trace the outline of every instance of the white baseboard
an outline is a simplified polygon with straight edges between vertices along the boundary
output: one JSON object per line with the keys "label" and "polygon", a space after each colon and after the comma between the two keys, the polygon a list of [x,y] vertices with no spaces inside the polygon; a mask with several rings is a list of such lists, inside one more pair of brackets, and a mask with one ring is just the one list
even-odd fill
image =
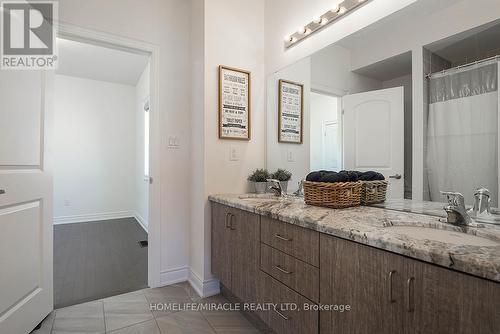
{"label": "white baseboard", "polygon": [[118,219],[123,218],[128,218],[132,217],[136,218],[136,214],[132,211],[122,211],[118,212],[103,213],[79,215],[65,216],[53,217],[53,225],[66,224],[86,222],[92,222],[104,220]]}
{"label": "white baseboard", "polygon": [[148,232],[148,226],[147,222],[138,212],[134,212],[134,216],[138,222],[144,230],[147,234]]}
{"label": "white baseboard", "polygon": [[186,266],[187,267],[181,267],[169,270],[162,271],[160,277],[160,286],[165,286],[181,282],[188,281],[193,288],[199,296],[204,298],[219,294],[220,292],[220,285],[218,279],[212,279],[206,280],[202,282],[198,275],[193,272],[190,268]]}
{"label": "white baseboard", "polygon": [[212,296],[220,293],[220,284],[218,280],[213,278],[208,280],[202,281],[197,274],[190,270],[189,278],[189,282],[195,291],[203,298]]}
{"label": "white baseboard", "polygon": [[160,275],[160,286],[164,286],[173,284],[181,282],[188,281],[190,269],[186,266],[187,267],[181,267],[162,271]]}

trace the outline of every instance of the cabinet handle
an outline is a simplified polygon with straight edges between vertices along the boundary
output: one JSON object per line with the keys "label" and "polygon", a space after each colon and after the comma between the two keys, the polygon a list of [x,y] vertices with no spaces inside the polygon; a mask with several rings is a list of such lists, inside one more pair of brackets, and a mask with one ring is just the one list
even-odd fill
{"label": "cabinet handle", "polygon": [[285,269],[278,265],[273,267],[283,273],[287,274],[291,274],[294,272],[288,271]]}
{"label": "cabinet handle", "polygon": [[0,189],[0,195],[3,194],[5,194],[6,193],[4,189]]}
{"label": "cabinet handle", "polygon": [[229,216],[232,214],[230,213],[226,213],[225,222],[225,226],[226,228],[230,228],[229,221]]}
{"label": "cabinet handle", "polygon": [[388,275],[389,285],[389,301],[390,303],[394,303],[396,301],[393,297],[393,293],[392,282],[394,274],[398,273],[397,272],[396,270],[391,270]]}
{"label": "cabinet handle", "polygon": [[236,217],[232,214],[231,213],[230,220],[230,228],[231,230],[235,230],[236,228],[235,229],[233,222],[234,224],[233,218]]}
{"label": "cabinet handle", "polygon": [[407,281],[407,292],[408,296],[407,301],[407,310],[409,313],[414,312],[414,298],[413,283],[415,279],[414,277],[410,277]]}
{"label": "cabinet handle", "polygon": [[278,234],[275,234],[274,237],[280,240],[287,241],[291,241],[294,239],[290,238],[286,238]]}
{"label": "cabinet handle", "polygon": [[290,317],[285,316],[285,315],[278,311],[279,310],[274,309],[274,310],[279,316],[285,320],[288,320],[286,321],[290,320]]}

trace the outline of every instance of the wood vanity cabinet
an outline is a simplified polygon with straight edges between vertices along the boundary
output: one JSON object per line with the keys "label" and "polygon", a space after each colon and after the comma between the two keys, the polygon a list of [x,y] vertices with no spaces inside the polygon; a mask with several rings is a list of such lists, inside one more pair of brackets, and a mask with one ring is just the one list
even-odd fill
{"label": "wood vanity cabinet", "polygon": [[322,333],[363,334],[367,333],[382,334],[468,334],[473,333],[500,334],[500,283],[476,277],[372,247],[336,237],[216,203],[212,203],[212,272],[231,293],[245,303],[262,303],[308,305],[333,305],[349,305],[350,309],[343,312],[310,310],[272,309],[255,311],[256,315],[276,333],[297,334]]}
{"label": "wood vanity cabinet", "polygon": [[320,333],[430,333],[439,334],[500,333],[500,284],[411,259],[385,251],[326,235],[321,235],[320,244],[320,303],[325,304],[349,304],[352,309],[348,312],[321,312],[320,317]]}
{"label": "wood vanity cabinet", "polygon": [[260,229],[260,218],[258,215],[236,209],[216,203],[212,203],[212,272],[220,281],[223,285],[227,288],[237,297],[243,301],[248,302],[256,302],[257,287],[256,278],[259,270],[260,250],[260,241],[259,237]]}

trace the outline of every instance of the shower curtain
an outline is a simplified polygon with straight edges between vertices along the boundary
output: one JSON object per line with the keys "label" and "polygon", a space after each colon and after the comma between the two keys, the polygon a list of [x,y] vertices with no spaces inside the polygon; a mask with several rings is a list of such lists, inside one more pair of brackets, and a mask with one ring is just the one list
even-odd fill
{"label": "shower curtain", "polygon": [[443,202],[445,200],[439,191],[457,191],[464,195],[466,204],[473,204],[473,192],[478,188],[485,187],[489,189],[492,195],[492,207],[498,207],[498,102],[498,62],[491,62],[464,69],[456,70],[451,73],[432,75],[429,84],[429,96],[430,100],[427,129],[427,150],[426,163],[430,197],[431,201]]}

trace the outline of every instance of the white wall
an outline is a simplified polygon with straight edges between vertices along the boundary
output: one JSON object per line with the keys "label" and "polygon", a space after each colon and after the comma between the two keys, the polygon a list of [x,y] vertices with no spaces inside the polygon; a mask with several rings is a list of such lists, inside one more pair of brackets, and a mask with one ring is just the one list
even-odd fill
{"label": "white wall", "polygon": [[[188,251],[188,234],[190,198],[190,118],[188,98],[190,94],[191,82],[189,74],[191,70],[190,57],[190,31],[191,1],[181,0],[144,1],[140,0],[123,1],[119,0],[64,0],[59,2],[59,19],[64,22],[86,28],[150,43],[159,46],[159,69],[158,86],[160,94],[159,108],[155,112],[159,113],[160,122],[159,127],[161,139],[161,148],[153,144],[152,150],[160,153],[160,166],[152,186],[152,193],[160,186],[161,199],[152,204],[161,207],[160,217],[149,217],[157,220],[158,229],[151,231],[152,225],[150,220],[150,252],[156,245],[161,244],[161,254],[155,254],[159,263],[149,263],[150,283],[154,286],[186,279],[189,265]],[[169,135],[178,135],[181,146],[176,149],[167,149],[166,144]]]}
{"label": "white wall", "polygon": [[[288,170],[293,174],[287,190],[291,193],[297,189],[297,183],[307,175],[310,170],[310,102],[311,80],[311,59],[307,57],[298,62],[279,71],[267,77],[267,109],[266,166],[272,172],[279,168],[283,168]],[[278,142],[278,87],[280,78],[303,84],[304,89],[303,102],[304,103],[303,110],[304,115],[303,120],[303,144],[282,143]],[[290,153],[292,157],[291,162],[289,158]]]}
{"label": "white wall", "polygon": [[374,90],[382,88],[382,83],[377,80],[352,72],[351,57],[351,51],[340,46],[336,45],[332,45],[317,52],[311,56],[311,82],[313,89],[318,89],[333,93],[339,96]]}
{"label": "white wall", "polygon": [[135,88],[131,86],[60,75],[55,75],[55,83],[53,147],[54,209],[54,222],[63,222],[80,218],[89,219],[111,216],[129,216],[135,212],[135,151],[131,148],[135,147]]}
{"label": "white wall", "polygon": [[[191,179],[196,183],[191,186],[192,196],[190,239],[191,281],[200,286],[204,294],[211,294],[218,291],[217,281],[212,280],[210,262],[211,221],[209,204],[207,198],[209,194],[220,193],[242,193],[248,190],[247,176],[254,168],[264,167],[265,128],[264,101],[265,97],[264,86],[264,0],[251,1],[241,0],[226,1],[222,0],[206,0],[202,3],[197,0],[193,6],[193,20],[200,21],[192,23],[192,59],[194,66],[193,86],[196,93],[192,98],[192,128],[196,133],[192,133],[193,167]],[[218,139],[218,65],[225,65],[245,69],[251,71],[251,109],[252,137],[250,142]],[[230,147],[236,148],[239,157],[238,161],[229,161]],[[200,44],[205,46],[204,50],[200,50]],[[201,79],[205,86],[199,87]],[[200,106],[200,99],[205,104]]]}
{"label": "white wall", "polygon": [[141,224],[146,227],[148,226],[149,212],[149,181],[146,180],[144,168],[145,162],[145,115],[144,104],[150,95],[150,65],[148,63],[140,77],[135,88],[135,145],[136,149],[135,162],[135,173],[134,177],[135,183],[135,202],[134,200],[135,206],[136,218],[140,220]]}

